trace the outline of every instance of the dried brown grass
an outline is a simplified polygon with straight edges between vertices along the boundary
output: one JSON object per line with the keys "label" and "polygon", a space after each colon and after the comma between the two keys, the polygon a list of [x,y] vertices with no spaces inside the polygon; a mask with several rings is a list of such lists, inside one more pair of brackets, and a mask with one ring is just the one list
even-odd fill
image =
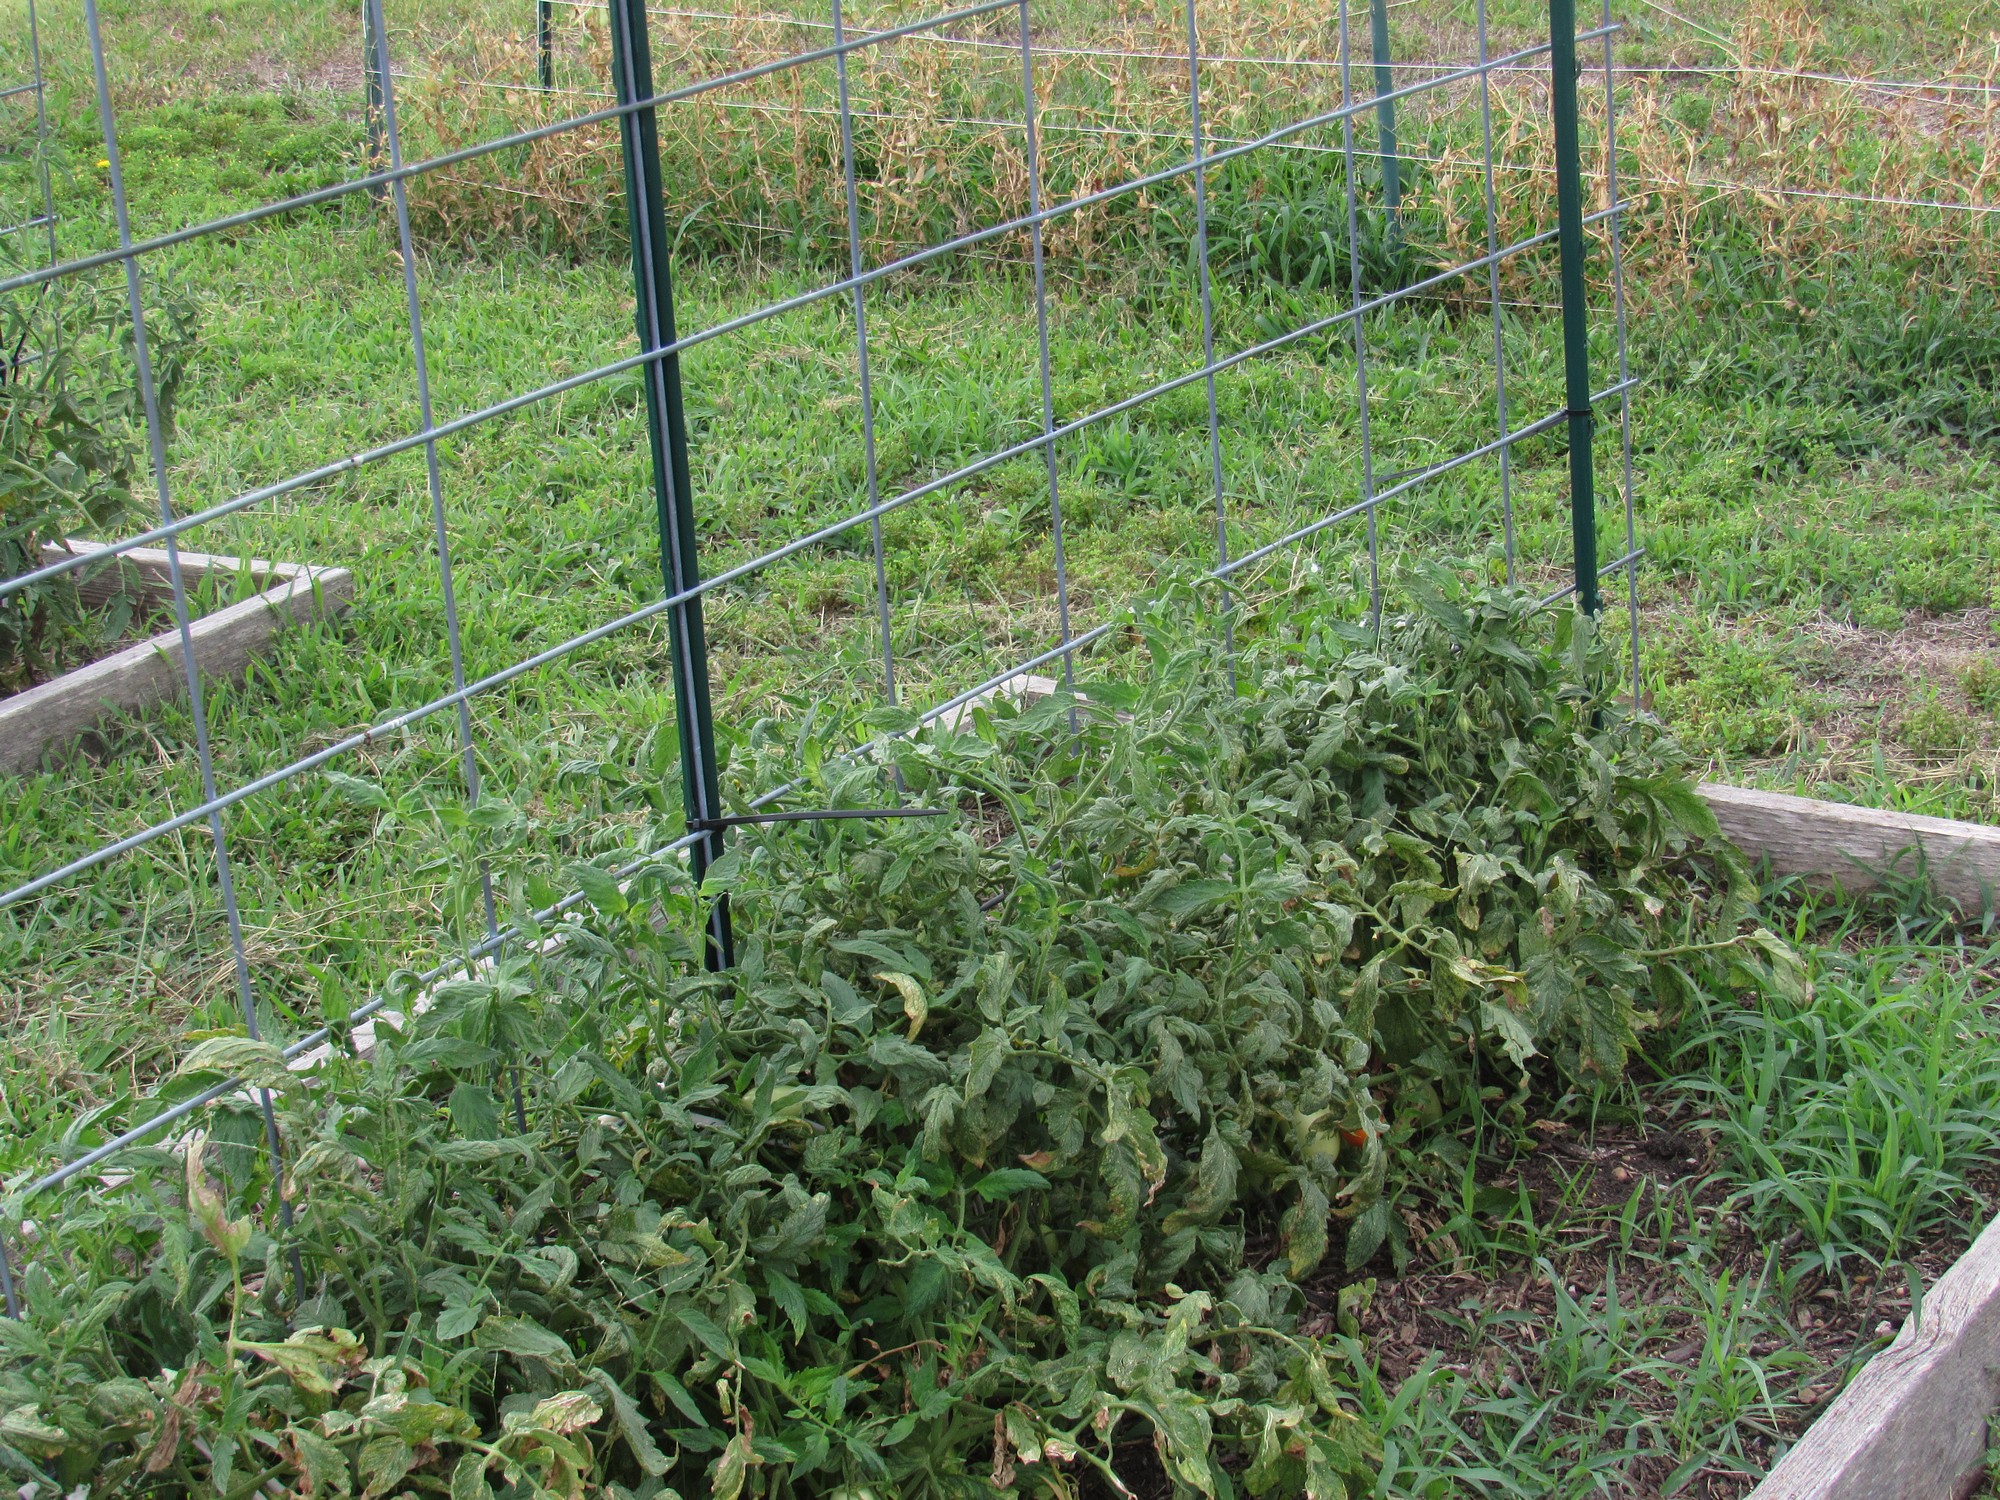
{"label": "dried brown grass", "polygon": [[[1742,70],[1720,78],[1667,72],[1621,75],[1618,104],[1620,189],[1634,201],[1622,237],[1632,268],[1661,291],[1678,290],[1723,224],[1769,256],[1797,260],[1853,250],[1968,260],[1990,285],[2000,264],[2000,90],[1890,89],[1800,75],[1843,72],[1812,6],[1797,0],[1751,0],[1732,37]],[[942,39],[914,38],[850,54],[864,237],[871,258],[891,257],[1027,210],[1028,188],[1011,12]],[[758,253],[784,244],[833,255],[844,243],[846,214],[831,63],[818,63],[705,95],[661,111],[662,150],[683,232],[698,250]],[[1080,197],[1185,159],[1189,102],[1184,36],[1172,19],[1122,4],[1116,14],[1038,35],[1036,67],[1048,201]],[[443,242],[520,234],[579,249],[622,225],[615,126],[570,131],[421,179],[414,194],[423,233]],[[603,106],[584,90],[544,95],[528,89],[535,61],[522,39],[463,32],[426,78],[406,90],[411,154],[442,151]],[[1402,131],[1413,178],[1409,221],[1434,259],[1447,263],[1485,251],[1477,86],[1463,81],[1404,105]],[[1554,222],[1554,148],[1543,75],[1531,69],[1493,76],[1495,187],[1503,243]],[[656,74],[663,84],[754,66],[829,40],[739,1],[728,20],[655,15]],[[1204,111],[1215,139],[1241,139],[1340,103],[1337,69],[1237,62],[1203,67]],[[1203,9],[1203,53],[1234,58],[1332,60],[1338,43],[1323,9],[1226,1]],[[1052,221],[1047,238],[1051,255],[1082,266],[1186,207],[1186,178]],[[561,37],[564,81],[609,78],[604,13],[575,10]],[[1963,37],[1938,82],[1991,84],[2000,79],[2000,36]],[[1597,201],[1606,202],[1604,91],[1586,71],[1582,125]],[[1470,39],[1443,25],[1427,44],[1470,51]],[[1299,139],[1305,149],[1338,146],[1334,128]],[[1373,145],[1372,111],[1356,120],[1363,150]]]}

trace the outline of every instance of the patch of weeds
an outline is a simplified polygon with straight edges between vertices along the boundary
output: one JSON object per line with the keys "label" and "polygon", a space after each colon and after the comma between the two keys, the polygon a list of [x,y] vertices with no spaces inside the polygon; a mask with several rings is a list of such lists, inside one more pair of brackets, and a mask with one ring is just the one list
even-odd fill
{"label": "patch of weeds", "polygon": [[1779,753],[1798,744],[1810,706],[1808,693],[1780,653],[1761,639],[1723,629],[1697,625],[1686,631],[1658,690],[1658,709],[1694,746],[1718,755],[1755,757]]}
{"label": "patch of weeds", "polygon": [[2000,716],[2000,659],[1990,655],[1981,658],[1964,668],[1960,677],[1961,688],[1967,699],[1976,710],[1990,716]]}
{"label": "patch of weeds", "polygon": [[1680,1089],[1708,1117],[1731,1185],[1731,1201],[1794,1252],[1793,1269],[1843,1274],[1851,1262],[1888,1266],[1939,1227],[1964,1222],[1968,1201],[1985,1207],[1974,1183],[2000,1149],[1989,1101],[2000,1088],[2000,1030],[1989,1010],[2000,974],[2000,947],[1961,935],[1940,948],[1909,940],[1815,948],[1810,995],[1746,1010],[1720,1008],[1683,1043],[1683,1065],[1701,1059]]}
{"label": "patch of weeds", "polygon": [[1955,752],[1975,742],[1981,731],[1963,712],[1942,699],[1935,685],[1927,685],[1915,701],[1902,714],[1896,730],[1898,740],[1907,748],[1920,754],[1934,755]]}

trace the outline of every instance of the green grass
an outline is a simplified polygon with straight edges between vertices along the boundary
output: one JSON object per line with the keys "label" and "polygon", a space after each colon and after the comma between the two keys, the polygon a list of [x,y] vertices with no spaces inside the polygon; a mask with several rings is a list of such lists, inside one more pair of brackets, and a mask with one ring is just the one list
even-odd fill
{"label": "green grass", "polygon": [[1802,919],[1800,937],[1820,940],[1820,966],[1809,1001],[1717,1015],[1684,1040],[1675,1067],[1689,1077],[1687,1100],[1709,1118],[1739,1206],[1762,1228],[1785,1228],[1797,1250],[1793,1270],[1845,1275],[1851,1259],[1887,1266],[1926,1235],[1955,1222],[1970,1179],[1989,1169],[1998,1144],[1984,1105],[2000,1078],[1992,1007],[2000,959],[1991,937],[1930,924],[1915,932],[1854,942],[1852,918],[1832,932],[1813,933]]}
{"label": "green grass", "polygon": [[[1761,249],[1756,226],[1721,206],[1685,283],[1637,289],[1634,430],[1646,683],[1656,708],[1726,776],[1865,803],[1997,820],[2000,354],[1990,261],[1842,252],[1804,269]],[[1714,1018],[1674,1069],[1710,1111],[1732,1213],[1793,1244],[1767,1268],[1716,1270],[1692,1201],[1569,1210],[1552,1223],[1468,1213],[1464,1253],[1557,1266],[1588,1238],[1616,1269],[1599,1290],[1550,1276],[1554,1312],[1498,1365],[1373,1385],[1357,1352],[1358,1388],[1399,1446],[1385,1494],[1595,1494],[1635,1451],[1670,1478],[1698,1460],[1754,1468],[1838,1375],[1797,1354],[1788,1319],[1797,1278],[1891,1265],[1965,1207],[1973,1163],[1992,1144],[1976,1106],[1996,1059],[1983,1009],[1993,968],[1912,943],[1840,956],[1832,940],[1801,1014]],[[450,714],[343,761],[395,801],[385,820],[322,777],[253,799],[228,816],[249,959],[268,1027],[303,1031],[328,993],[353,996],[478,934],[482,859],[508,912],[549,898],[574,862],[616,856],[677,797],[667,642],[643,627],[477,700],[473,713],[489,813],[465,817]],[[172,449],[176,502],[184,511],[411,430],[417,418],[393,227],[362,200],[163,253],[148,268],[203,304],[203,340]],[[78,1105],[110,1105],[149,1082],[186,1031],[231,1023],[235,985],[203,831],[187,829],[0,920],[0,1171],[44,1157]],[[346,6],[107,6],[135,219],[141,236],[315,186],[353,171],[362,142]],[[441,457],[469,676],[477,677],[658,596],[658,559],[639,390],[630,379],[590,387],[445,444]],[[229,786],[450,687],[421,457],[407,454],[205,529],[194,546],[352,567],[360,597],[340,626],[289,632],[272,660],[208,690],[218,778]],[[687,358],[691,434],[710,568],[726,566],[856,508],[865,490],[849,315],[827,301]],[[1053,552],[1040,462],[1023,459],[895,514],[885,526],[904,699],[933,702],[1053,640]],[[1037,430],[1033,296],[1017,265],[896,279],[869,296],[885,494]],[[418,269],[441,419],[630,351],[630,277],[614,242],[559,257],[506,239],[428,253]],[[1196,386],[1066,443],[1059,456],[1075,619],[1084,625],[1213,554],[1204,407]],[[732,741],[762,717],[857,716],[880,682],[866,530],[711,600],[718,716]],[[1232,548],[1240,552],[1353,498],[1360,488],[1352,361],[1339,339],[1314,339],[1219,381]],[[198,801],[189,714],[169,705],[108,731],[84,758],[1,786],[0,879],[21,879]],[[1407,307],[1369,322],[1376,470],[1416,467],[1491,435],[1490,332],[1477,305]],[[1051,349],[1059,420],[1190,367],[1199,311],[1179,270],[1056,280]],[[1497,568],[1499,475],[1490,463],[1460,470],[1383,509],[1384,557],[1446,553]],[[108,208],[71,17],[49,19],[66,250],[109,244]],[[679,267],[682,326],[697,328],[822,282],[839,240],[809,233],[762,260],[692,259]],[[1949,65],[1956,28],[1979,10],[1850,5],[1822,16],[1827,44],[1891,76]],[[1566,456],[1552,437],[1518,446],[1512,476],[1524,576],[1566,582]],[[1341,305],[1341,293],[1243,277],[1220,289],[1218,347],[1238,347]],[[1517,422],[1562,404],[1558,330],[1532,305],[1511,313],[1506,347]],[[1687,27],[1637,6],[1619,52],[1630,63],[1715,60]],[[1364,561],[1356,528],[1278,562],[1350,576]],[[1606,558],[1623,549],[1614,434],[1600,444]],[[1410,56],[1468,4],[1400,29]],[[1532,34],[1537,8],[1495,4],[1496,25]],[[1738,9],[1720,0],[1686,14],[1728,34]],[[1607,319],[1598,320],[1595,368],[1612,368]],[[1640,1308],[1614,1287],[1668,1289]],[[1463,1312],[1481,1338],[1497,1311]],[[1662,1359],[1694,1338],[1692,1365]]]}
{"label": "green grass", "polygon": [[[1384,1308],[1362,1314],[1349,1350],[1364,1411],[1390,1436],[1379,1496],[1584,1496],[1611,1493],[1734,1495],[1746,1490],[1892,1328],[1983,1221],[1999,1139],[1987,1108],[2000,1062],[2000,1033],[1991,1014],[2000,968],[1993,937],[1835,910],[1796,906],[1796,933],[1811,957],[1811,999],[1699,1014],[1662,1043],[1646,1115],[1709,1139],[1712,1167],[1657,1182],[1624,1120],[1595,1154],[1632,1165],[1628,1183],[1602,1164],[1540,1167],[1534,1153],[1505,1158],[1506,1130],[1466,1157],[1458,1203],[1440,1206],[1432,1248],[1447,1247],[1451,1299],[1421,1314],[1422,1298],[1396,1289]],[[1400,1376],[1383,1376],[1375,1340],[1411,1347],[1394,1325],[1415,1316],[1437,1351]]]}
{"label": "green grass", "polygon": [[[1725,235],[1680,305],[1646,296],[1634,321],[1635,449],[1648,686],[1659,709],[1727,774],[1958,815],[1994,817],[1993,709],[1976,649],[1909,683],[1860,725],[1813,627],[1853,627],[1870,650],[1932,615],[1977,623],[1996,604],[1995,473],[1987,404],[2000,321],[1968,282],[1909,286],[1894,264],[1831,260],[1809,285]],[[475,701],[474,728],[494,822],[464,829],[449,713],[346,761],[390,790],[402,813],[385,832],[320,777],[246,803],[228,817],[254,980],[274,1026],[311,1014],[330,975],[360,987],[477,929],[473,852],[491,862],[510,910],[559,884],[565,863],[621,851],[641,810],[674,802],[666,641],[641,627]],[[173,446],[175,501],[184,511],[411,430],[417,412],[392,227],[366,201],[348,201],[160,254],[148,269],[203,303],[203,341]],[[638,389],[630,378],[589,387],[443,444],[441,459],[469,676],[479,676],[656,597],[658,567]],[[291,632],[272,661],[208,690],[218,776],[226,787],[450,687],[421,456],[412,453],[263,505],[202,531],[196,546],[353,567],[360,599],[340,627]],[[340,13],[306,6],[261,47],[237,14],[109,6],[128,171],[141,235],[310,187],[352,171],[362,128],[341,82],[243,91],[274,56],[321,68],[344,46]],[[831,300],[696,351],[685,361],[696,483],[712,570],[853,510],[865,494],[850,320]],[[205,852],[193,832],[152,845],[0,925],[13,1009],[113,1014],[110,1030],[146,1069],[176,1028],[226,1020],[234,987]],[[885,522],[901,690],[907,702],[935,701],[1053,638],[1053,552],[1041,464],[1028,457],[895,514]],[[1036,430],[1033,300],[1018,267],[989,275],[900,277],[871,294],[882,486],[890,494]],[[441,418],[617,357],[630,349],[628,272],[615,252],[557,260],[501,242],[424,259],[419,282]],[[1073,610],[1080,624],[1213,555],[1204,407],[1198,385],[1071,439],[1060,452]],[[711,600],[718,712],[727,737],[768,713],[858,712],[880,682],[865,528]],[[1343,340],[1328,336],[1238,368],[1218,382],[1233,550],[1272,538],[1359,493],[1353,371]],[[25,876],[199,800],[186,710],[168,706],[110,731],[85,760],[18,781],[0,863]],[[1414,467],[1483,440],[1494,430],[1488,328],[1476,306],[1408,306],[1370,320],[1371,434],[1378,473]],[[1058,278],[1052,328],[1056,410],[1067,417],[1189,367],[1199,316],[1186,278],[1145,270],[1108,288]],[[1459,470],[1384,508],[1383,551],[1487,557],[1498,547],[1498,472],[1490,463]],[[107,244],[106,199],[73,34],[50,22],[66,247]],[[1565,459],[1554,436],[1517,445],[1512,473],[1523,575],[1556,586],[1566,579]],[[695,328],[820,283],[815,266],[694,261],[680,271],[682,325]],[[1250,278],[1220,288],[1218,346],[1237,347],[1341,306],[1341,294]],[[1546,316],[1516,309],[1506,331],[1515,420],[1561,406],[1558,332]],[[1272,567],[1358,568],[1360,529],[1343,528]],[[1600,447],[1606,557],[1621,539],[1615,432]],[[193,79],[163,65],[184,45],[205,51]],[[1612,368],[1608,318],[1598,320],[1596,368]],[[100,1074],[98,1041],[64,1062]]]}

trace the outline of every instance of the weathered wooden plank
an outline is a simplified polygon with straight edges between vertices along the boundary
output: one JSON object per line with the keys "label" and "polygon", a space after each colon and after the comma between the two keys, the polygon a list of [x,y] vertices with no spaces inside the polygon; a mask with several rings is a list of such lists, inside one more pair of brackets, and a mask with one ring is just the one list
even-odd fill
{"label": "weathered wooden plank", "polygon": [[[136,548],[92,569],[79,570],[78,593],[85,605],[100,607],[118,594],[138,592],[158,606],[171,606],[171,568],[169,555],[164,549]],[[179,557],[184,585],[190,587],[212,575],[234,577],[246,572],[262,590],[277,581],[293,579],[310,571],[306,565],[181,550]],[[40,560],[45,567],[72,555],[94,551],[104,544],[91,540],[71,537],[64,543],[43,543]]]}
{"label": "weathered wooden plank", "polygon": [[1749,1500],[1942,1500],[1965,1491],[1966,1481],[1977,1474],[1987,1449],[1988,1416],[2000,1408],[2000,1219],[1995,1219],[1922,1300],[1889,1348],[1876,1355],[1758,1486]]}
{"label": "weathered wooden plank", "polygon": [[[76,571],[76,594],[94,609],[109,603],[120,594],[138,594],[162,609],[174,605],[174,570],[164,547],[138,546],[109,561]],[[180,579],[189,590],[216,573],[226,579],[247,574],[260,590],[310,571],[310,564],[299,562],[269,562],[263,558],[231,558],[217,552],[181,552]],[[65,542],[42,542],[42,567],[81,552],[96,552],[103,544],[76,535]]]}
{"label": "weathered wooden plank", "polygon": [[[19,774],[36,768],[47,748],[66,742],[112,715],[137,709],[185,691],[179,632],[173,630],[0,701],[0,774]],[[353,579],[347,569],[282,565],[281,581],[257,595],[192,622],[195,661],[205,676],[236,672],[267,648],[273,636],[288,623],[335,616],[345,610],[353,595]]]}
{"label": "weathered wooden plank", "polygon": [[[1700,788],[1726,837],[1753,858],[1767,858],[1776,874],[1803,876],[1822,887],[1837,884],[1851,893],[1874,888],[1878,883],[1876,871],[1913,849],[1921,850],[1925,869],[1938,891],[1964,911],[1977,914],[1991,904],[2000,885],[2000,828],[1908,813],[1851,806],[1778,793],[1707,783]],[[1906,857],[1898,867],[1913,873],[1917,865]]]}

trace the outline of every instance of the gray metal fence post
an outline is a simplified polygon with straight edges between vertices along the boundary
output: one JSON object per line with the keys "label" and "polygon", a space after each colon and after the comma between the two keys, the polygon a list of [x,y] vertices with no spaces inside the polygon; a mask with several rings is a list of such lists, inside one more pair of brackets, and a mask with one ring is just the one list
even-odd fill
{"label": "gray metal fence post", "polygon": [[1558,195],[1558,226],[1575,586],[1581,608],[1594,617],[1601,608],[1598,582],[1593,457],[1594,421],[1589,369],[1588,317],[1581,189],[1581,163],[1578,122],[1575,0],[1550,0],[1550,79]]}
{"label": "gray metal fence post", "polygon": [[57,264],[56,213],[54,207],[49,147],[50,137],[47,113],[47,89],[39,38],[38,12],[35,0],[30,0],[27,9],[36,116],[36,137],[37,177],[42,201],[46,243],[50,266]]}
{"label": "gray metal fence post", "polygon": [[[672,281],[655,108],[629,109],[619,120],[637,308],[636,319],[641,354],[667,349],[676,342]],[[690,831],[704,835],[689,849],[696,881],[723,852],[723,830],[710,825],[723,814],[718,782],[702,603],[697,595],[668,610],[686,814]],[[680,596],[699,582],[699,543],[693,508],[678,354],[669,352],[644,363],[650,451],[666,588]],[[612,65],[617,103],[626,107],[654,96],[645,0],[609,0]],[[726,895],[717,898],[709,914],[706,961],[711,970],[733,967],[733,939]]]}
{"label": "gray metal fence post", "polygon": [[[363,0],[362,9],[363,70],[364,78],[364,118],[366,135],[367,171],[371,174],[381,171],[386,153],[386,141],[384,127],[384,82],[379,69],[380,44],[376,34],[376,7]],[[384,201],[387,195],[384,186],[376,184],[369,188],[369,196],[377,202]]]}

